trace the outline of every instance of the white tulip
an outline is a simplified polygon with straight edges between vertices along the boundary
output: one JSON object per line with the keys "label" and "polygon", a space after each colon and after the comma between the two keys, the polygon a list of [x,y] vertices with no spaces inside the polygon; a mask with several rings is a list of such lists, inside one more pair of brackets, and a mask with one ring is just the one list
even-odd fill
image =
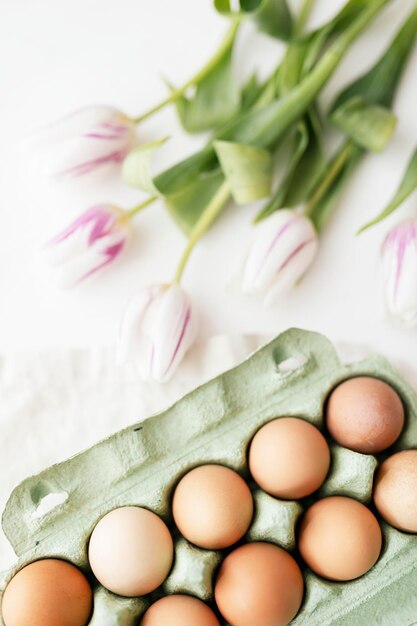
{"label": "white tulip", "polygon": [[40,162],[41,167],[47,175],[58,177],[79,177],[93,172],[102,166],[120,164],[134,145],[136,140],[135,123],[119,110],[109,106],[91,106],[79,110],[65,117],[50,125],[31,138],[29,145],[31,151],[35,153]]}
{"label": "white tulip", "polygon": [[50,278],[56,285],[64,288],[71,287],[113,263],[119,256],[127,244],[129,233],[129,224],[124,211],[112,205],[102,204],[90,208],[44,246],[42,253],[44,264],[49,268],[51,273]]}
{"label": "white tulip", "polygon": [[393,315],[409,326],[414,325],[417,321],[417,219],[412,219],[399,224],[388,233],[382,248],[382,255],[385,297],[388,310]]}
{"label": "white tulip", "polygon": [[297,283],[307,270],[315,258],[318,248],[318,237],[311,220],[305,216],[292,210],[284,209],[276,212],[256,226],[254,239],[250,247],[244,263],[242,282],[242,289],[245,294],[262,297],[266,305],[271,305],[285,292]]}
{"label": "white tulip", "polygon": [[195,340],[198,325],[196,315],[189,296],[178,283],[170,285],[155,285],[138,291],[129,302],[123,317],[120,330],[118,350],[118,360],[120,364],[130,361],[136,364],[139,375],[143,380],[153,380],[159,382],[165,382],[172,376],[185,355]]}

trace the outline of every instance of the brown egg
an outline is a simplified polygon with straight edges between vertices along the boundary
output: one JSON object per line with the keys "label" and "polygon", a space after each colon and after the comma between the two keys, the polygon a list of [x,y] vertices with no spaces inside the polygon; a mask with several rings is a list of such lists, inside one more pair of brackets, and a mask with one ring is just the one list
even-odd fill
{"label": "brown egg", "polygon": [[295,560],[284,550],[274,545],[260,542],[247,544],[236,549],[227,556],[221,566],[215,584],[215,600],[222,615],[231,626],[284,626],[291,622],[299,610],[302,601],[304,586],[302,574]]}
{"label": "brown egg", "polygon": [[140,626],[221,626],[214,612],[202,601],[190,596],[182,595],[171,595],[163,598],[154,603],[146,612],[140,623]]}
{"label": "brown egg", "polygon": [[400,530],[417,534],[417,450],[405,450],[393,455],[385,460],[380,467],[376,476],[373,496],[375,505],[383,518],[391,525]]}
{"label": "brown egg", "polygon": [[382,536],[380,527],[376,518],[366,506],[350,498],[337,496],[332,496],[319,501],[314,504],[308,509],[303,518],[300,526],[298,547],[302,557],[310,568],[319,575],[331,580],[346,581],[355,579],[366,573],[376,562],[380,554],[382,543]]}
{"label": "brown egg", "polygon": [[222,549],[232,545],[242,538],[250,526],[253,515],[253,500],[249,488],[243,479],[234,471],[224,466],[211,464],[197,467],[184,476],[175,490],[173,501],[173,514],[176,525],[184,537],[193,544],[206,549]]}
{"label": "brown egg", "polygon": [[92,590],[87,580],[80,570],[68,562],[55,559],[45,559],[33,563],[25,567],[17,573],[8,585],[3,596],[2,609],[2,615],[5,626],[86,626],[90,619],[93,605]]}
{"label": "brown egg", "polygon": [[328,446],[323,436],[317,428],[304,420],[296,418],[279,418],[263,426],[256,434],[251,443],[249,454],[249,468],[254,479],[263,490],[277,498],[292,499],[302,498],[316,491],[323,483],[329,470],[330,460],[330,454]]}
{"label": "brown egg", "polygon": [[400,435],[404,424],[404,409],[400,397],[392,387],[380,380],[369,377],[358,377],[346,381],[337,387],[330,396],[327,407],[326,416],[328,430],[337,443],[358,452],[369,454],[378,453],[392,445]]}
{"label": "brown egg", "polygon": [[138,507],[123,507],[114,510],[106,515],[99,521],[92,534],[89,545],[89,561],[94,574],[102,585],[116,594],[129,597],[139,596],[149,593],[157,588],[167,577],[173,561],[173,541],[170,533],[164,522],[154,513],[146,509]]}

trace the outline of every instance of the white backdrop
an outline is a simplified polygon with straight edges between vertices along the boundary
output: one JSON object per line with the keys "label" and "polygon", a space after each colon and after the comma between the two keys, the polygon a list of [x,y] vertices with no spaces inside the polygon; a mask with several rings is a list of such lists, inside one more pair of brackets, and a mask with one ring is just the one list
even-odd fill
{"label": "white backdrop", "polygon": [[[91,203],[101,200],[116,202],[128,207],[136,203],[139,194],[114,179],[92,185],[53,187],[38,179],[22,157],[20,143],[28,133],[75,108],[92,103],[112,103],[136,116],[165,95],[162,74],[178,85],[198,69],[215,48],[227,24],[212,9],[211,0],[77,0],[0,0],[0,82],[2,89],[0,124],[0,195],[1,203],[0,252],[0,350],[23,350],[36,348],[103,346],[112,345],[125,301],[138,285],[169,279],[185,240],[160,205],[150,208],[136,220],[134,241],[126,255],[109,272],[71,292],[58,292],[46,283],[36,261],[39,243]],[[354,235],[360,225],[384,206],[397,184],[407,160],[417,143],[417,49],[406,72],[395,106],[400,119],[394,140],[384,155],[368,157],[350,183],[322,240],[320,257],[300,287],[275,309],[265,311],[259,304],[244,299],[224,288],[224,277],[250,237],[250,222],[258,206],[231,207],[196,249],[184,279],[201,313],[201,338],[220,331],[274,333],[293,325],[322,331],[335,340],[365,342],[373,348],[412,363],[417,345],[416,330],[407,331],[393,326],[382,316],[377,282],[379,247],[388,223],[357,239]],[[328,104],[341,87],[374,62],[413,4],[411,0],[395,0],[353,49],[326,90],[322,103]],[[143,141],[170,135],[172,139],[157,157],[156,168],[161,168],[201,145],[205,138],[187,138],[180,132],[173,110],[167,110],[138,129]],[[245,75],[257,64],[265,74],[275,64],[281,51],[280,45],[246,28],[239,41],[239,59]],[[313,22],[318,23],[342,5],[342,1],[318,0]],[[416,196],[400,211],[403,217],[417,208]]]}

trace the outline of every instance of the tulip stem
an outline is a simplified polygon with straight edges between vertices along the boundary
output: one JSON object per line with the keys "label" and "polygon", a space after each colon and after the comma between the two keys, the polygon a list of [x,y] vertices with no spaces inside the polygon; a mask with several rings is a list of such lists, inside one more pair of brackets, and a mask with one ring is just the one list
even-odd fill
{"label": "tulip stem", "polygon": [[125,212],[129,218],[131,218],[151,204],[159,198],[155,195],[150,197],[143,202],[132,208]]}
{"label": "tulip stem", "polygon": [[199,240],[213,223],[220,213],[226,203],[229,199],[231,194],[229,182],[225,181],[218,190],[199,218],[191,232],[186,246],[181,257],[175,274],[174,280],[175,284],[180,282],[187,262],[194,247]]}
{"label": "tulip stem", "polygon": [[304,0],[301,8],[294,25],[294,35],[296,36],[301,35],[308,21],[315,2],[315,0]]}
{"label": "tulip stem", "polygon": [[135,123],[139,124],[167,106],[168,105],[174,103],[177,99],[181,98],[190,87],[198,85],[209,73],[221,59],[227,49],[231,46],[233,42],[239,27],[239,19],[234,19],[223,40],[220,46],[216,52],[206,64],[191,78],[180,88],[172,90],[171,94],[165,99],[138,117],[131,120]]}
{"label": "tulip stem", "polygon": [[345,166],[350,156],[355,145],[352,140],[347,140],[342,146],[333,159],[324,175],[315,189],[308,201],[306,213],[315,224],[317,229],[317,225],[320,221],[318,213],[320,204],[323,199]]}

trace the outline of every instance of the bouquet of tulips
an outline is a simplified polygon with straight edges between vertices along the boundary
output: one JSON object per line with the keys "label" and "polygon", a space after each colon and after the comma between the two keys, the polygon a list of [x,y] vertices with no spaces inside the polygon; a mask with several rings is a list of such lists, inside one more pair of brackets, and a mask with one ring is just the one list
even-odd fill
{"label": "bouquet of tulips", "polygon": [[[197,331],[197,320],[190,296],[182,286],[184,271],[196,244],[231,201],[241,205],[265,198],[264,205],[255,220],[253,241],[243,262],[239,278],[243,291],[271,305],[278,301],[286,290],[299,282],[319,251],[319,238],[347,180],[366,153],[383,151],[395,131],[396,117],[392,109],[396,89],[417,36],[417,5],[410,1],[410,14],[376,65],[340,93],[328,112],[321,112],[317,98],[357,38],[391,0],[349,0],[337,15],[315,31],[305,29],[314,0],[304,0],[297,15],[292,14],[285,0],[214,0],[214,6],[230,22],[224,39],[208,63],[181,88],[168,85],[168,97],[135,119],[109,106],[86,107],[49,127],[45,132],[53,175],[62,178],[85,176],[107,165],[119,167],[125,183],[146,193],[146,199],[128,210],[104,203],[90,208],[46,245],[46,254],[65,286],[72,286],[103,269],[120,257],[128,242],[130,222],[153,202],[162,201],[188,241],[172,276],[161,284],[145,286],[128,302],[120,330],[119,360],[133,359],[142,378],[163,382],[170,377],[194,341]],[[417,321],[417,219],[398,225],[386,238],[382,249],[387,300],[390,311],[409,323]],[[186,133],[210,132],[206,147],[155,176],[150,173],[153,151],[163,148],[165,138],[138,145],[136,126],[168,105],[174,105]],[[262,32],[286,42],[286,53],[268,78],[260,82],[255,74],[243,85],[237,81],[234,70],[234,49],[243,21],[252,20]],[[394,198],[380,216],[365,227],[373,226],[400,206],[417,186],[417,151]],[[327,154],[325,146],[326,129],[331,125],[340,131],[341,145],[334,154]],[[276,183],[274,157],[282,149],[287,150],[284,170]]]}

